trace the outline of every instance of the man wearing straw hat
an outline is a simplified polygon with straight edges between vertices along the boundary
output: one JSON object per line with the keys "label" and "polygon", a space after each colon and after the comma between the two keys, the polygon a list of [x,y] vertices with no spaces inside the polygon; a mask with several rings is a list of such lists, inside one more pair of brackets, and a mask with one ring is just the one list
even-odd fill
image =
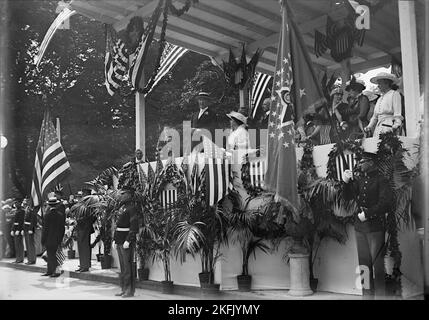
{"label": "man wearing straw hat", "polygon": [[[218,118],[216,114],[209,108],[213,100],[207,92],[202,91],[198,93],[196,98],[199,107],[199,111],[193,114],[191,118],[191,126],[195,131],[201,135],[205,135],[210,132],[212,142],[214,140],[215,130],[218,125]],[[192,141],[192,149],[201,141]]]}
{"label": "man wearing straw hat", "polygon": [[364,130],[367,132],[373,132],[373,136],[376,137],[381,133],[389,131],[397,132],[401,128],[403,119],[402,112],[402,102],[400,93],[394,89],[394,87],[398,81],[397,77],[392,74],[384,72],[380,72],[374,77],[370,79],[371,82],[378,85],[381,95],[374,108],[374,113],[368,125]]}

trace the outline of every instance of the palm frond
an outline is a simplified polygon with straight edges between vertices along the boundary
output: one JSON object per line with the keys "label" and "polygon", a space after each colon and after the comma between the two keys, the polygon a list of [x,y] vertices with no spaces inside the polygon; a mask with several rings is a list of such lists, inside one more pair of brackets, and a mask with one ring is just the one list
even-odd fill
{"label": "palm frond", "polygon": [[190,225],[187,221],[181,221],[176,225],[173,235],[174,239],[175,239],[173,251],[175,254],[177,260],[179,256],[181,264],[186,261],[186,255],[189,254],[193,257],[199,252],[200,248],[204,245],[205,239],[204,235],[199,227],[204,224],[200,222],[196,222]]}

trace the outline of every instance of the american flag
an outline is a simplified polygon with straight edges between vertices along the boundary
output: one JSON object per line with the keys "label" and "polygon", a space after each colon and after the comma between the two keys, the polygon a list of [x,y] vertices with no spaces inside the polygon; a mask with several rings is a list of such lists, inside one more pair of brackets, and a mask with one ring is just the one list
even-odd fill
{"label": "american flag", "polygon": [[251,111],[252,118],[255,118],[257,110],[258,107],[261,101],[267,86],[272,78],[271,76],[263,73],[258,72],[256,75],[256,78],[251,90],[251,101],[252,113]]}
{"label": "american flag", "polygon": [[[67,176],[71,172],[69,163],[62,147],[51,119],[49,110],[47,109],[44,114],[38,143],[36,151],[31,194],[34,207],[41,207],[49,192],[53,190],[57,184]],[[41,210],[39,210],[38,214],[41,214]]]}
{"label": "american flag", "polygon": [[139,87],[141,77],[143,73],[143,69],[145,60],[151,43],[153,39],[153,37],[162,9],[162,1],[160,1],[159,4],[153,13],[150,21],[148,25],[145,29],[141,39],[137,48],[134,54],[130,64],[129,77],[134,88],[138,89]]}
{"label": "american flag", "polygon": [[188,50],[188,49],[168,43],[166,45],[163,51],[160,63],[160,67],[158,72],[155,78],[152,86],[148,92],[149,93],[158,83],[173,67],[177,62]]}
{"label": "american flag", "polygon": [[225,196],[226,196],[232,187],[231,177],[231,170],[229,162],[225,155],[225,151],[217,146],[208,138],[204,136],[203,140],[205,163],[205,169],[206,197],[208,205],[213,206]]}
{"label": "american flag", "polygon": [[303,126],[303,115],[307,113],[314,113],[316,107],[320,106],[325,100],[322,90],[312,67],[312,63],[303,40],[296,25],[293,20],[286,0],[282,0],[282,25],[277,54],[276,71],[274,75],[268,130],[267,171],[265,177],[265,185],[268,191],[275,192],[275,199],[296,212],[299,207],[299,201],[297,189],[297,168],[295,144],[295,125]]}
{"label": "american flag", "polygon": [[122,81],[124,81],[127,75],[128,65],[128,52],[126,48],[125,43],[120,39],[115,39],[115,33],[111,26],[106,26],[106,44],[105,67],[105,85],[109,94],[112,96],[118,91],[121,85]]}

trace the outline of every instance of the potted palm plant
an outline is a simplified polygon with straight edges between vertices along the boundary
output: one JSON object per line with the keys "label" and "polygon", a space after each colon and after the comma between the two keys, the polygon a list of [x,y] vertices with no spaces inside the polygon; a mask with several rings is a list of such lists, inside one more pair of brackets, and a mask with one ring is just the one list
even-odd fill
{"label": "potted palm plant", "polygon": [[220,249],[222,245],[227,244],[227,235],[228,221],[222,204],[212,207],[206,206],[203,183],[203,174],[199,173],[198,164],[194,163],[191,173],[188,172],[188,166],[182,167],[181,175],[183,176],[184,187],[178,189],[179,191],[177,206],[179,220],[175,232],[176,245],[174,251],[180,258],[182,263],[188,254],[194,257],[199,254],[201,261],[201,271],[199,274],[200,285],[203,293],[214,293],[219,292],[219,284],[214,283],[214,274],[216,263],[221,256]]}
{"label": "potted palm plant", "polygon": [[249,209],[249,205],[252,200],[260,200],[267,199],[267,196],[249,197],[243,200],[242,196],[236,192],[231,192],[228,197],[232,203],[232,211],[231,209],[228,216],[230,224],[230,234],[234,243],[238,243],[241,249],[242,257],[242,269],[241,274],[237,276],[238,289],[241,291],[251,291],[251,286],[252,278],[249,274],[249,260],[252,255],[256,258],[256,252],[258,249],[267,254],[270,247],[265,243],[263,238],[255,236],[256,230],[263,212],[259,209],[265,204],[259,205],[254,209]]}

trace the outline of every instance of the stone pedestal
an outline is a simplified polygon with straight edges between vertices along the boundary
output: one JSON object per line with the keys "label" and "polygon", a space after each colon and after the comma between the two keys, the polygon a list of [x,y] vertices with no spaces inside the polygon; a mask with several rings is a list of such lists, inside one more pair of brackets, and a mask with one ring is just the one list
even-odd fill
{"label": "stone pedestal", "polygon": [[309,254],[289,254],[290,260],[290,275],[291,287],[288,295],[297,296],[305,296],[313,294],[313,292],[310,287],[310,281],[309,258]]}

